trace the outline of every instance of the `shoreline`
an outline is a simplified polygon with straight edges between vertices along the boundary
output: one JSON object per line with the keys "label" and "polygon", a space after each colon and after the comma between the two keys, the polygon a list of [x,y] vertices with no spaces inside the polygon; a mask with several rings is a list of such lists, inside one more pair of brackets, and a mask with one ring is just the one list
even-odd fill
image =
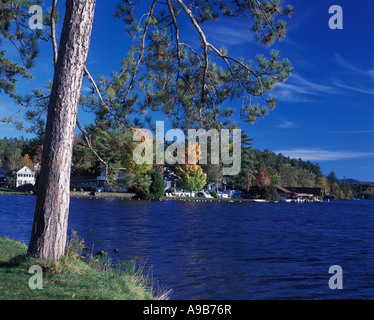
{"label": "shoreline", "polygon": [[160,201],[168,200],[187,201],[206,202],[210,202],[214,201],[223,202],[255,202],[260,203],[279,202],[277,201],[270,201],[263,199],[248,199],[228,198],[217,198],[189,197],[164,197],[160,199],[162,200]]}
{"label": "shoreline", "polygon": [[[106,192],[80,191],[70,191],[70,197],[78,198],[97,199],[116,199],[127,200],[150,201],[165,201],[169,200],[180,201],[208,202],[242,202],[265,203],[280,203],[283,201],[277,200],[275,201],[263,199],[254,199],[232,198],[214,198],[192,197],[163,197],[158,200],[142,199],[137,198],[135,193],[128,193]],[[31,193],[11,191],[4,191],[0,191],[0,195],[18,195],[35,196],[38,194],[36,192],[31,194]],[[347,200],[360,200],[358,199],[344,199]],[[324,200],[329,200],[325,198]]]}
{"label": "shoreline", "polygon": [[83,198],[101,198],[108,199],[106,198],[118,199],[132,199],[137,195],[134,193],[125,193],[107,192],[103,192],[85,191],[79,192],[81,191],[71,191],[70,193],[70,197]]}
{"label": "shoreline", "polygon": [[[211,202],[211,201],[234,202],[243,202],[272,203],[279,201],[270,201],[263,199],[248,199],[226,198],[214,198],[192,197],[163,197],[158,200],[153,200],[141,199],[137,198],[135,193],[125,193],[107,192],[77,191],[70,191],[70,197],[78,198],[99,199],[117,199],[128,200],[151,201],[165,201],[169,200],[182,201]],[[18,195],[37,196],[37,192],[32,194],[23,192],[1,192],[0,194],[9,195]]]}
{"label": "shoreline", "polygon": [[84,192],[70,192],[70,196],[80,198],[111,199],[125,199],[129,200],[150,201],[164,201],[168,200],[185,201],[208,202],[211,201],[239,202],[279,202],[277,201],[270,201],[263,199],[248,199],[226,198],[214,198],[192,197],[163,197],[158,200],[141,199],[137,198],[135,193],[127,193],[105,192],[94,192],[86,191],[88,192],[82,191]]}

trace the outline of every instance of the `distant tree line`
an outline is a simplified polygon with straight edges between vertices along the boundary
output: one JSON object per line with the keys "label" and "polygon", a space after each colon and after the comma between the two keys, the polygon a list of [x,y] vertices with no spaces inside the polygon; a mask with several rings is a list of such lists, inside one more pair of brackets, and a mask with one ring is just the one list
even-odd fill
{"label": "distant tree line", "polygon": [[288,157],[281,154],[277,154],[267,149],[261,151],[257,149],[253,149],[251,143],[249,136],[244,134],[242,140],[242,159],[241,171],[238,175],[234,177],[232,182],[234,187],[243,189],[247,189],[254,185],[268,184],[274,184],[286,187],[315,187],[321,185],[323,175],[320,167],[318,163],[315,164],[310,161],[305,161]]}
{"label": "distant tree line", "polygon": [[[340,181],[334,172],[330,172],[327,176],[323,175],[319,164],[292,158],[277,154],[267,149],[261,151],[252,147],[252,140],[248,135],[242,134],[241,169],[240,173],[234,176],[222,176],[222,164],[210,164],[210,148],[208,144],[208,164],[200,165],[196,164],[179,166],[165,164],[166,169],[176,173],[179,178],[179,186],[186,191],[198,191],[208,183],[218,186],[225,185],[229,188],[250,192],[254,192],[271,199],[275,199],[275,192],[271,185],[279,185],[285,187],[321,187],[326,195],[331,195],[338,199],[349,199],[355,197],[374,198],[374,183],[350,183],[344,178]],[[163,191],[162,175],[164,168],[160,166],[145,165],[138,165],[134,163],[132,156],[136,143],[132,141],[132,130],[121,130],[105,117],[97,117],[96,122],[86,129],[86,134],[76,135],[73,151],[73,174],[78,176],[87,175],[96,175],[98,170],[107,167],[107,177],[106,186],[111,187],[121,187],[125,185],[138,193],[140,197],[153,198],[160,198]],[[42,145],[40,137],[30,139],[20,138],[6,138],[0,139],[0,169],[7,174],[9,186],[13,185],[13,174],[24,166],[37,171],[41,163]],[[125,169],[125,174],[119,176],[118,168]]]}
{"label": "distant tree line", "polygon": [[336,196],[337,199],[342,199],[342,200],[354,198],[359,198],[374,199],[374,183],[368,182],[361,182],[349,183],[345,177],[341,180],[338,179],[334,171],[331,171],[327,177],[323,179],[323,185],[327,193]]}

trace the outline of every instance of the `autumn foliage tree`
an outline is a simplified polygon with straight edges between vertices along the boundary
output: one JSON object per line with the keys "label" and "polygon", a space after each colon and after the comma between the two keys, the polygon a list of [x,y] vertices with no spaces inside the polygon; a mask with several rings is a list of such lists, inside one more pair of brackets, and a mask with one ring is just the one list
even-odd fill
{"label": "autumn foliage tree", "polygon": [[[194,144],[189,144],[187,148],[185,164],[180,165],[176,167],[176,173],[178,177],[179,181],[178,180],[179,185],[183,190],[191,192],[195,191],[199,191],[205,186],[207,177],[206,173],[204,173],[201,167],[196,164],[200,157],[200,150],[199,145],[197,142]],[[189,156],[188,156],[191,151],[192,153],[194,148],[196,151],[196,163],[188,163]]]}
{"label": "autumn foliage tree", "polygon": [[264,185],[268,187],[270,184],[270,180],[268,176],[268,172],[267,168],[262,167],[260,168],[259,168],[255,176],[256,178],[254,184],[254,185],[259,186]]}

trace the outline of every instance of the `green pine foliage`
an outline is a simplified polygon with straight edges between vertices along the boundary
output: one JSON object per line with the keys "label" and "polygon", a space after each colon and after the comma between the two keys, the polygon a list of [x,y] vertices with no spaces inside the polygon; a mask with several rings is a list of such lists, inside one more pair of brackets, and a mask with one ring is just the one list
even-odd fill
{"label": "green pine foliage", "polygon": [[250,187],[251,182],[255,180],[256,168],[253,150],[252,149],[252,143],[253,139],[248,135],[242,132],[241,147],[241,169],[238,175],[233,176],[233,184],[237,189],[247,189],[248,184]]}
{"label": "green pine foliage", "polygon": [[16,83],[18,78],[31,78],[30,69],[34,66],[36,58],[38,54],[38,39],[48,40],[43,37],[43,29],[31,30],[28,26],[28,21],[32,15],[28,12],[30,6],[40,4],[42,1],[18,0],[0,1],[0,43],[16,48],[19,56],[10,58],[7,57],[7,50],[0,50],[0,93],[4,93],[13,98],[20,103],[22,98],[16,94]]}
{"label": "green pine foliage", "polygon": [[150,177],[151,175],[152,182],[149,188],[149,198],[157,200],[161,198],[165,195],[165,183],[161,174],[159,171],[151,170],[149,173]]}
{"label": "green pine foliage", "polygon": [[276,201],[280,199],[280,197],[275,187],[273,186],[267,186],[263,184],[256,188],[257,193],[259,196],[259,198],[264,199],[271,201]]}
{"label": "green pine foliage", "polygon": [[[113,121],[123,120],[131,114],[144,115],[147,109],[154,111],[162,111],[172,122],[174,127],[185,128],[202,127],[207,128],[229,126],[231,116],[236,112],[240,112],[242,120],[252,122],[268,113],[275,105],[275,98],[268,94],[278,82],[283,82],[293,69],[288,59],[282,59],[279,52],[274,50],[269,53],[269,57],[260,55],[249,61],[231,56],[224,48],[216,48],[202,35],[200,25],[224,16],[232,18],[239,16],[247,17],[252,20],[254,32],[262,43],[269,45],[278,39],[283,39],[286,33],[286,23],[278,17],[283,16],[290,16],[293,11],[293,7],[285,6],[277,1],[199,1],[151,2],[149,8],[142,7],[138,1],[123,0],[116,8],[115,17],[124,22],[129,36],[133,39],[133,45],[121,63],[121,69],[109,77],[98,77],[98,87],[105,103],[110,109],[109,115]],[[182,35],[185,31],[177,21],[190,21],[200,36],[202,43],[199,50],[193,45],[181,41]],[[85,107],[97,110],[104,103],[93,94],[85,100]],[[244,101],[239,111],[225,103],[239,99]],[[147,9],[146,19],[142,19]]]}

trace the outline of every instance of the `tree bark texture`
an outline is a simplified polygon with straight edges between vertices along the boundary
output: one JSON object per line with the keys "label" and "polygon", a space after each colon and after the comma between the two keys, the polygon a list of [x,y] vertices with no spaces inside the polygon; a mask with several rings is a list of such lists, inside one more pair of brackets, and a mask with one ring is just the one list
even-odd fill
{"label": "tree bark texture", "polygon": [[46,132],[43,151],[42,162],[37,200],[32,231],[28,249],[28,253],[33,256],[44,259],[58,259],[65,253],[70,196],[70,179],[73,143],[80,95],[81,91],[84,67],[88,53],[94,14],[95,0],[66,0],[66,10],[57,59],[47,117]]}

